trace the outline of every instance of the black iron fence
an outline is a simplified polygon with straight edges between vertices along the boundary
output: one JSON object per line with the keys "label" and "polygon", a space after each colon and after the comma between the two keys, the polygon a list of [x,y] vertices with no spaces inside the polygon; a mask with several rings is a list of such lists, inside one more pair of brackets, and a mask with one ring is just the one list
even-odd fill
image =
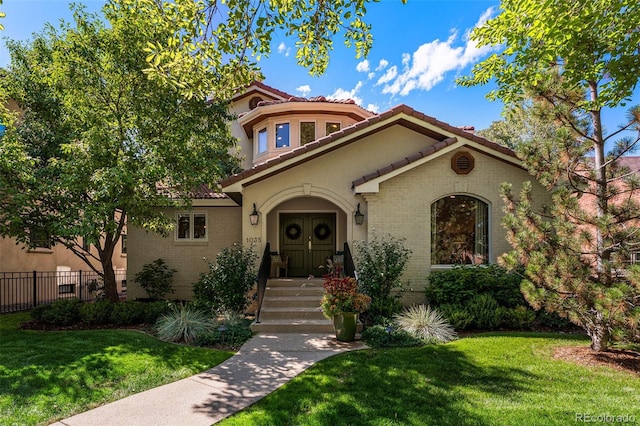
{"label": "black iron fence", "polygon": [[[61,299],[76,299],[86,301],[96,299],[101,293],[102,279],[95,271],[33,271],[31,272],[0,272],[0,313],[24,311],[43,304],[49,304]],[[119,294],[126,293],[126,271],[115,271]]]}

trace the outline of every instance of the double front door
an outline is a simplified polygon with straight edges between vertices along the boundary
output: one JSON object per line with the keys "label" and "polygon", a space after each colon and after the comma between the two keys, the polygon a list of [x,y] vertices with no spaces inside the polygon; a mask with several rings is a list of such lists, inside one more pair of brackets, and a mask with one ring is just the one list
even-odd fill
{"label": "double front door", "polygon": [[326,274],[327,270],[320,267],[326,265],[326,259],[335,254],[336,246],[336,237],[335,233],[336,221],[336,213],[280,213],[280,220],[279,241],[281,254],[288,256],[288,271],[290,276],[306,276],[310,275],[319,276]]}

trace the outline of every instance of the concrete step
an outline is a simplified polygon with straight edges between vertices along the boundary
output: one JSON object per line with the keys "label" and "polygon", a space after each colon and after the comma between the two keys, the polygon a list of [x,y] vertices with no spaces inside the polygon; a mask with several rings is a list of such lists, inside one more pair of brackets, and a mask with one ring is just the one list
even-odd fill
{"label": "concrete step", "polygon": [[279,279],[268,279],[267,286],[272,288],[281,287],[316,287],[322,290],[323,286],[323,280],[313,279],[298,278],[288,279]]}
{"label": "concrete step", "polygon": [[324,319],[322,320],[263,320],[259,323],[253,323],[251,326],[252,331],[259,333],[333,333],[334,331],[333,324],[330,320]]}
{"label": "concrete step", "polygon": [[314,287],[267,287],[265,294],[265,298],[268,297],[307,296],[312,296],[321,299],[324,291],[320,288]]}
{"label": "concrete step", "polygon": [[321,302],[321,297],[313,296],[291,296],[275,297],[269,296],[267,291],[263,300],[262,308],[273,308],[310,307],[312,308],[319,307]]}
{"label": "concrete step", "polygon": [[275,308],[263,307],[260,314],[260,319],[265,321],[270,320],[295,320],[299,319],[306,320],[313,319],[320,320],[325,319],[319,306],[315,307],[289,307]]}

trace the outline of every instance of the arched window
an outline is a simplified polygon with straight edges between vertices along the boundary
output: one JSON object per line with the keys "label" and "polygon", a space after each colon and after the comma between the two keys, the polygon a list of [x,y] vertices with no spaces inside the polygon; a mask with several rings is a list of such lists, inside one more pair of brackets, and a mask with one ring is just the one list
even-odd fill
{"label": "arched window", "polygon": [[462,264],[481,264],[488,263],[488,204],[478,199],[463,195],[452,195],[436,201],[431,206],[431,265]]}

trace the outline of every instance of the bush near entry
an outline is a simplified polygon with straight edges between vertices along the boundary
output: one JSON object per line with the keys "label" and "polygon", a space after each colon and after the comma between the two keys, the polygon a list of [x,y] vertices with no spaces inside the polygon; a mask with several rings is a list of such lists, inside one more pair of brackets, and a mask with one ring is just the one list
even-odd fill
{"label": "bush near entry", "polygon": [[429,304],[438,308],[458,331],[475,329],[480,330],[492,330],[502,328],[527,330],[538,327],[549,328],[565,328],[570,326],[569,322],[546,312],[535,312],[528,304],[520,290],[521,275],[518,271],[508,272],[498,265],[482,265],[480,266],[456,266],[452,269],[432,272],[428,278],[428,284],[425,290],[426,297]]}

